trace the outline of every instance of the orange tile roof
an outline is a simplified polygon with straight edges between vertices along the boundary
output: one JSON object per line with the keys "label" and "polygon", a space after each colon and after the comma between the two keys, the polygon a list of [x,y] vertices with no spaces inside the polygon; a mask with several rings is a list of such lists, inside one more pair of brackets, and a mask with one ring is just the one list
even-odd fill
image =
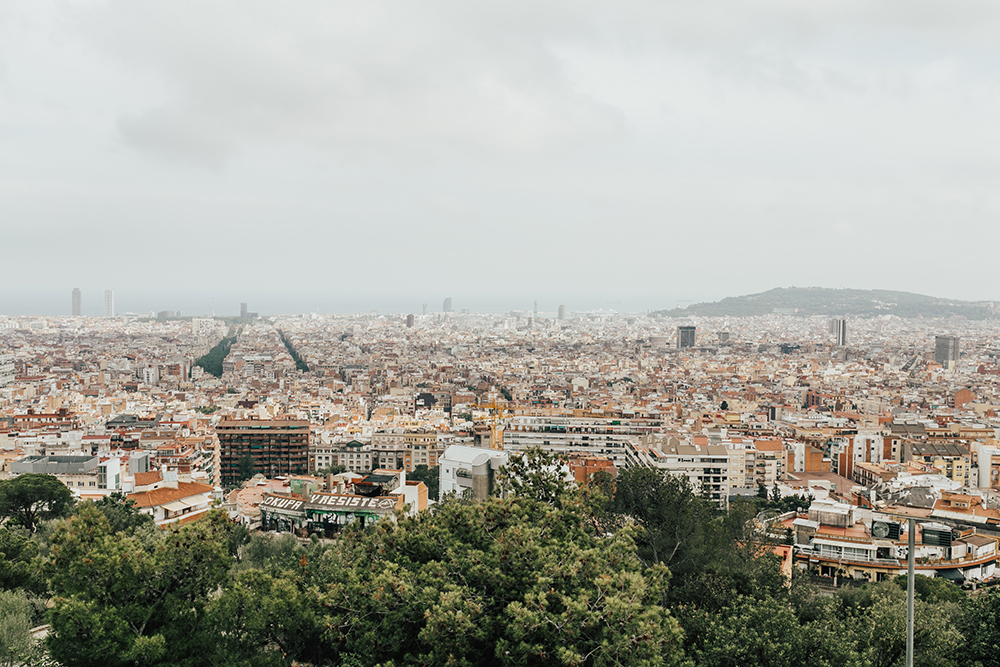
{"label": "orange tile roof", "polygon": [[783,445],[778,441],[772,440],[759,440],[754,442],[755,448],[759,451],[783,451],[784,449]]}
{"label": "orange tile roof", "polygon": [[139,507],[155,507],[189,497],[205,493],[209,493],[214,490],[212,486],[193,482],[179,482],[177,488],[164,487],[141,493],[128,494],[128,498],[134,500]]}
{"label": "orange tile roof", "polygon": [[134,475],[134,482],[136,486],[145,486],[153,484],[162,480],[162,476],[160,471],[148,471],[150,472],[136,473]]}

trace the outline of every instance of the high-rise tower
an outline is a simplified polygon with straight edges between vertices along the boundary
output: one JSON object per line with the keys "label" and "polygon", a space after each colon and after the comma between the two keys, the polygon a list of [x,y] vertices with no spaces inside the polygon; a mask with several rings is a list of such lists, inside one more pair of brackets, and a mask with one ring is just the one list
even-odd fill
{"label": "high-rise tower", "polygon": [[72,316],[81,316],[81,290],[78,288],[74,288],[72,292]]}
{"label": "high-rise tower", "polygon": [[936,362],[946,366],[950,363],[958,360],[960,352],[959,353],[960,338],[956,336],[935,336],[935,353],[934,357]]}
{"label": "high-rise tower", "polygon": [[114,317],[115,313],[114,304],[114,292],[110,289],[106,289],[104,293],[104,317]]}
{"label": "high-rise tower", "polygon": [[696,346],[695,345],[696,326],[679,326],[677,329],[677,349]]}
{"label": "high-rise tower", "polygon": [[832,325],[836,338],[836,346],[847,346],[847,322],[846,318],[835,318]]}
{"label": "high-rise tower", "polygon": [[444,299],[443,306],[443,312],[448,313],[452,312],[453,308],[452,303],[452,297],[448,297]]}

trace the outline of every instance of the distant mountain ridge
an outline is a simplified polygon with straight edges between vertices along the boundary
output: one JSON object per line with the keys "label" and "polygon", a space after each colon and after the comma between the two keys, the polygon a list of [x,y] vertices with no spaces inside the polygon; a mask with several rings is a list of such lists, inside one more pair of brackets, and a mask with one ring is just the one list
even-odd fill
{"label": "distant mountain ridge", "polygon": [[805,317],[818,315],[871,317],[881,315],[893,315],[903,318],[938,318],[961,317],[976,320],[996,318],[1000,313],[997,305],[989,301],[964,301],[934,297],[906,292],[886,290],[836,289],[816,287],[777,288],[761,293],[725,298],[717,302],[693,304],[685,308],[659,311],[655,313],[671,317],[700,316],[757,316],[778,313],[792,314]]}

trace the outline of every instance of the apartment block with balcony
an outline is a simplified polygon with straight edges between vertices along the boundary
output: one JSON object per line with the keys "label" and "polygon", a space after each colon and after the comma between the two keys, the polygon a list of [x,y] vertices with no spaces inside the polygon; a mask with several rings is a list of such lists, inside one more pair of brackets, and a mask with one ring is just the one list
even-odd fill
{"label": "apartment block with balcony", "polygon": [[221,454],[221,481],[225,486],[239,482],[239,463],[247,454],[254,461],[254,471],[270,477],[294,475],[304,475],[308,473],[308,455],[311,431],[309,422],[301,420],[263,420],[253,419],[237,420],[227,419],[220,422],[216,428]]}
{"label": "apartment block with balcony", "polygon": [[565,454],[579,454],[607,457],[619,467],[627,466],[626,444],[631,443],[636,444],[641,436],[660,432],[661,422],[657,420],[633,419],[608,419],[581,417],[535,416],[515,416],[503,431],[504,449],[510,451],[522,451],[534,447]]}
{"label": "apartment block with balcony", "polygon": [[730,450],[722,445],[696,444],[685,443],[670,439],[665,442],[650,438],[648,452],[652,466],[669,472],[674,475],[686,477],[695,493],[704,495],[723,507],[727,506],[730,493]]}

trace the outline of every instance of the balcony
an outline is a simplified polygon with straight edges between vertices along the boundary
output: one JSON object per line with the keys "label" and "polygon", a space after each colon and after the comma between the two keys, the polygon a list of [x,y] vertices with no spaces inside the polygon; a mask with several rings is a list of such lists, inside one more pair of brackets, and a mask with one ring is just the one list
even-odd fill
{"label": "balcony", "polygon": [[[810,562],[819,561],[834,562],[855,565],[865,565],[873,567],[907,568],[907,559],[863,558],[856,555],[850,556],[840,556],[826,551],[822,552],[811,547],[795,545],[794,550],[798,558],[808,558]],[[915,563],[915,570],[933,570],[950,567],[948,566],[966,568],[981,565],[998,559],[998,554],[993,553],[976,557],[966,557],[958,559],[940,559],[936,560],[918,559]]]}

